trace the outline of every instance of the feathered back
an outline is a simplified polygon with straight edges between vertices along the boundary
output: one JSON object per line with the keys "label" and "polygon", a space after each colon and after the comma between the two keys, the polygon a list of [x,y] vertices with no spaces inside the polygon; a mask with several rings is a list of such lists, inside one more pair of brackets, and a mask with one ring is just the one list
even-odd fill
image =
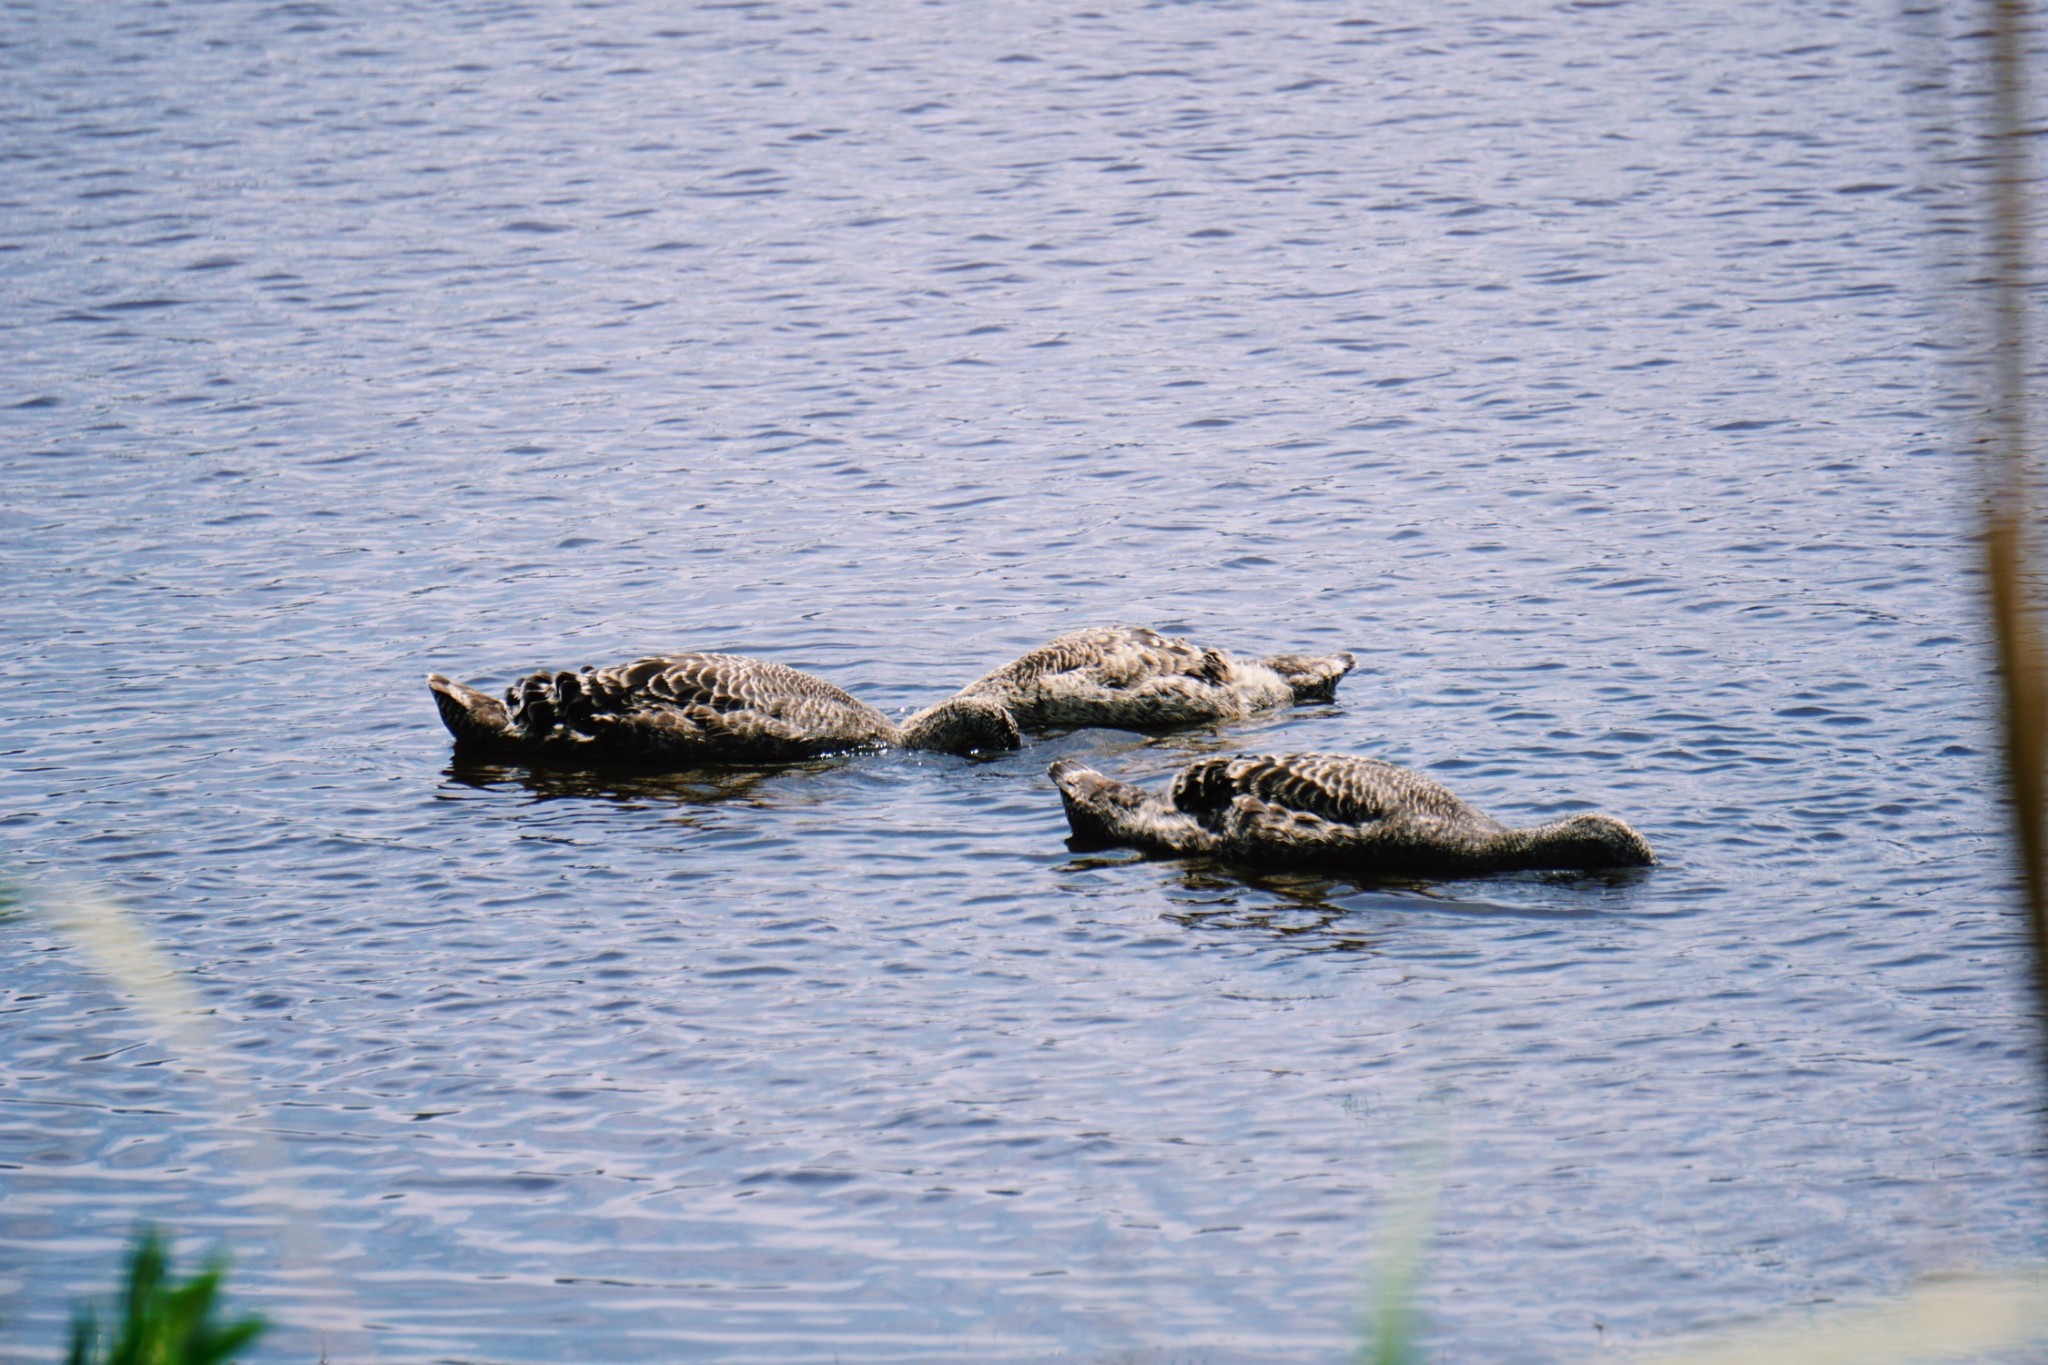
{"label": "feathered back", "polygon": [[1587,814],[1512,830],[1423,774],[1375,759],[1336,754],[1209,757],[1181,769],[1164,800],[1066,759],[1049,768],[1076,837],[1177,855],[1204,854],[1286,866],[1335,868],[1370,874],[1469,875],[1515,869],[1585,869],[1642,867],[1657,861],[1647,841],[1627,824],[1610,816]]}
{"label": "feathered back", "polygon": [[1093,627],[1069,632],[968,684],[957,696],[989,698],[1008,707],[1022,726],[1073,725],[1160,727],[1228,721],[1309,698],[1327,699],[1354,662],[1348,653],[1322,658],[1294,655],[1275,656],[1293,671],[1286,674],[1265,662],[1235,659],[1226,651],[1203,647],[1141,627]]}
{"label": "feathered back", "polygon": [[827,720],[836,731],[850,720],[887,723],[880,713],[825,680],[771,661],[722,653],[681,653],[644,658],[618,665],[567,672],[535,672],[509,687],[505,699],[513,724],[531,741],[542,741],[562,731],[585,732],[597,716],[620,717],[636,712],[673,709],[722,731],[741,730],[775,721],[797,724]]}
{"label": "feathered back", "polygon": [[1090,627],[1064,634],[962,688],[962,693],[972,695],[1006,691],[1060,674],[1086,672],[1110,688],[1127,688],[1153,677],[1180,675],[1218,686],[1229,680],[1229,656],[1142,627]]}
{"label": "feathered back", "polygon": [[718,653],[680,653],[643,658],[615,666],[529,673],[507,689],[503,703],[435,674],[428,679],[447,728],[463,748],[554,762],[653,765],[675,769],[722,762],[783,762],[899,742],[899,730],[885,715],[824,680],[767,660]]}
{"label": "feathered back", "polygon": [[1211,824],[1241,795],[1343,824],[1363,824],[1397,814],[1498,825],[1430,777],[1382,760],[1340,754],[1299,754],[1208,758],[1189,765],[1176,776],[1169,797],[1176,808]]}

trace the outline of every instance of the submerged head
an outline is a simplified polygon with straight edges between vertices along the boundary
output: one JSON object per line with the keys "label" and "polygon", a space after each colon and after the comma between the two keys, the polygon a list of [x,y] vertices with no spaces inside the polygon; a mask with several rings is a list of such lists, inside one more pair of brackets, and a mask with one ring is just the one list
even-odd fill
{"label": "submerged head", "polygon": [[1013,714],[1001,703],[984,697],[956,696],[912,716],[903,727],[903,746],[961,754],[1013,750],[1022,746],[1022,736]]}
{"label": "submerged head", "polygon": [[1564,869],[1607,869],[1652,866],[1657,860],[1648,842],[1624,821],[1603,814],[1580,814],[1530,832],[1531,852],[1536,855],[1540,866]]}

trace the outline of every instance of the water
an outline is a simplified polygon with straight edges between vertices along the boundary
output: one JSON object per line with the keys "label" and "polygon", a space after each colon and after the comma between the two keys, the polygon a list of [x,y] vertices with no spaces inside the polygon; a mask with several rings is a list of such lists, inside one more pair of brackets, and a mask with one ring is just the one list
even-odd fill
{"label": "water", "polygon": [[[42,889],[99,888],[128,904],[213,1013],[206,1063],[37,914],[0,926],[0,1329],[12,1358],[53,1359],[71,1298],[103,1287],[135,1217],[236,1248],[235,1298],[283,1323],[259,1358],[360,1360],[1332,1361],[1353,1341],[1357,1292],[1415,1139],[1442,1134],[1444,1182],[1423,1295],[1443,1359],[1552,1361],[2039,1252],[2037,1119],[1994,781],[1954,341],[1961,32],[1881,6],[1177,6],[661,5],[126,4],[0,7],[0,466],[1,861]],[[600,781],[454,765],[421,679],[432,668],[477,682],[680,647],[754,652],[818,672],[899,713],[1074,625],[1124,621],[1239,650],[1355,650],[1338,704],[1180,736],[1063,733],[991,762],[887,754],[764,774]],[[1045,763],[1065,754],[1153,783],[1193,753],[1352,750],[1419,765],[1510,820],[1600,807],[1636,822],[1667,858],[1648,875],[1379,886],[1071,853]]]}

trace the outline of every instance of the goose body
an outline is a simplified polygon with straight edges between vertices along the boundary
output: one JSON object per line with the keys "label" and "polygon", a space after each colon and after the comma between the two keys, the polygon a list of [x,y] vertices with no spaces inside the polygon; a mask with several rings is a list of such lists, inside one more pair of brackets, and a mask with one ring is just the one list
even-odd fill
{"label": "goose body", "polygon": [[713,762],[786,762],[846,751],[900,746],[961,752],[1018,747],[1019,736],[1007,713],[989,703],[951,699],[898,723],[821,678],[767,660],[719,653],[677,653],[573,672],[534,672],[509,687],[501,700],[437,674],[427,677],[442,719],[459,747],[472,752],[574,763],[628,763],[681,768]]}
{"label": "goose body", "polygon": [[1023,729],[1050,726],[1164,727],[1241,719],[1256,712],[1310,700],[1331,700],[1337,683],[1354,667],[1353,655],[1276,655],[1260,660],[1243,659],[1144,628],[1094,627],[1064,634],[966,686],[956,696],[999,702]]}
{"label": "goose body", "polygon": [[1423,774],[1381,760],[1330,754],[1205,758],[1180,770],[1165,798],[1108,778],[1078,763],[1063,759],[1050,766],[1076,839],[1167,854],[1208,854],[1250,862],[1385,874],[1464,875],[1523,869],[1589,869],[1646,866],[1656,861],[1648,843],[1628,825],[1610,816],[1585,814],[1519,830],[1505,826]]}

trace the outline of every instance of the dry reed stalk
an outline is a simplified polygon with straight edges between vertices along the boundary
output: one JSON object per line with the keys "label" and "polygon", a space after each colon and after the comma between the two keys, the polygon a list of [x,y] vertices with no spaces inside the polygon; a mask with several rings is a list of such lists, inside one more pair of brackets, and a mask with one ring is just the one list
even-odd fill
{"label": "dry reed stalk", "polygon": [[2013,812],[2027,904],[2038,1017],[2048,1032],[2048,829],[2044,829],[2044,689],[2040,638],[2027,585],[2027,536],[2032,520],[2025,390],[2028,280],[2024,51],[2027,10],[2026,0],[1994,0],[1991,123],[1992,189],[1991,216],[1992,311],[1987,484],[1984,535],[1987,575],[2002,688],[2005,775]]}

